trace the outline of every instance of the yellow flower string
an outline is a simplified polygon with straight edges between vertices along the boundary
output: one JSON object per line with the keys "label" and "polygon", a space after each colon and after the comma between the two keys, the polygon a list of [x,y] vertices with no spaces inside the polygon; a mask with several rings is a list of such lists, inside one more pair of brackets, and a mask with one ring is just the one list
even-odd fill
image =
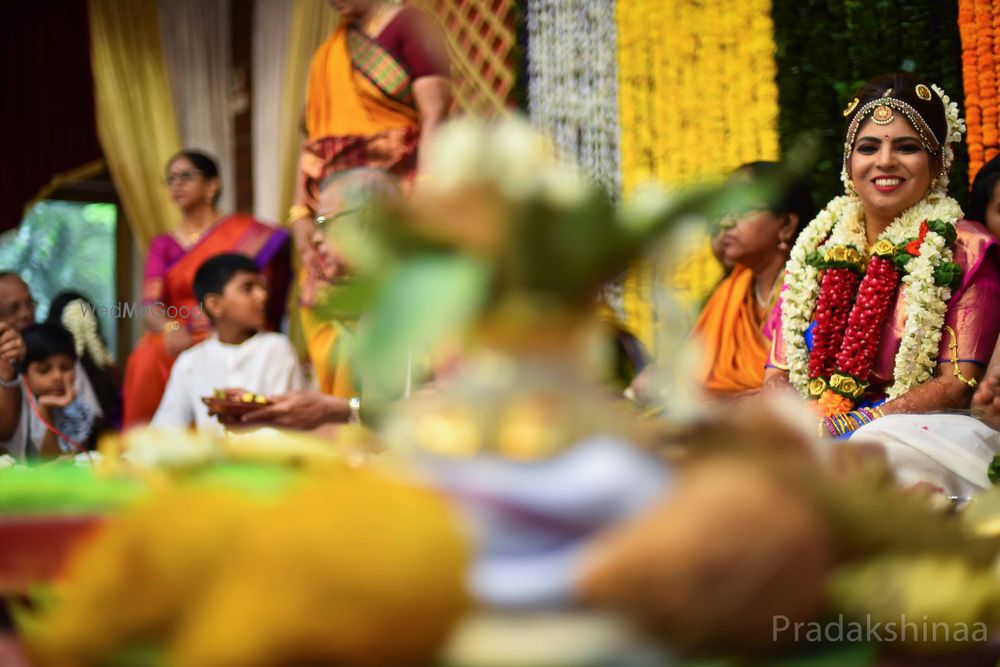
{"label": "yellow flower string", "polygon": [[[623,190],[626,195],[637,185],[651,177],[676,186],[699,179],[723,176],[746,161],[778,159],[778,101],[771,0],[748,0],[739,4],[722,0],[633,0],[617,3],[619,98]],[[684,305],[693,306],[703,300],[723,275],[712,255],[707,236],[701,249],[689,256],[670,276],[663,277],[645,262],[634,270],[624,286],[625,325],[656,353],[654,342],[653,286],[664,282],[674,290]]]}

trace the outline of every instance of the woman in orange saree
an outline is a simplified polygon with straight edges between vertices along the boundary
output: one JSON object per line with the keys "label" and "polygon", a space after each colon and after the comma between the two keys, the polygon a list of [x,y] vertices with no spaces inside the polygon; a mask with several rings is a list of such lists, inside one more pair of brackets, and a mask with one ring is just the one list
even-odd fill
{"label": "woman in orange saree", "polygon": [[[413,7],[403,7],[379,0],[331,0],[331,4],[341,15],[343,21],[315,53],[310,67],[305,114],[306,139],[300,154],[295,202],[289,213],[289,222],[303,268],[300,278],[301,295],[319,294],[325,269],[324,262],[312,241],[316,215],[329,212],[317,210],[321,183],[333,176],[358,169],[382,169],[397,178],[405,190],[414,181],[418,167],[420,150],[446,116],[451,103],[449,67],[442,40],[429,18]],[[337,328],[318,323],[311,297],[303,300],[302,315],[310,358],[325,387],[339,387],[341,392],[351,393],[346,362],[335,353],[340,339]]]}
{"label": "woman in orange saree", "polygon": [[[791,184],[776,201],[735,219],[727,219],[719,236],[719,246],[723,262],[735,265],[730,274],[716,287],[702,311],[694,328],[694,334],[701,342],[706,356],[700,383],[709,395],[726,396],[761,389],[770,348],[771,328],[768,321],[780,291],[785,263],[799,229],[811,219],[814,212],[811,194],[807,186],[800,182]],[[771,162],[754,162],[736,169],[733,179],[775,179],[779,177],[778,164]]]}
{"label": "woman in orange saree", "polygon": [[193,151],[182,151],[168,162],[166,181],[173,199],[184,215],[181,224],[175,232],[158,235],[152,239],[145,269],[142,291],[143,319],[147,329],[128,359],[125,373],[123,426],[127,428],[148,422],[156,411],[176,355],[209,336],[211,326],[193,293],[193,277],[200,265],[209,258],[222,253],[235,252],[254,258],[268,281],[270,289],[268,308],[269,328],[276,328],[281,318],[288,281],[288,236],[286,232],[255,220],[250,216],[239,213],[220,218],[214,206],[219,192],[218,170],[211,158]]}

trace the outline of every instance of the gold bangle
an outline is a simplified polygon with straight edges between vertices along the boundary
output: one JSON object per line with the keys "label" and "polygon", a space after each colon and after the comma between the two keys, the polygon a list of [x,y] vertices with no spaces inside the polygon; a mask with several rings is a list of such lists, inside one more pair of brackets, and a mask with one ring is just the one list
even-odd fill
{"label": "gold bangle", "polygon": [[312,211],[308,206],[301,204],[295,204],[289,208],[286,224],[289,225],[300,219],[312,217]]}
{"label": "gold bangle", "polygon": [[348,423],[353,424],[360,424],[361,420],[360,410],[361,408],[361,402],[359,397],[355,396],[350,398],[348,402],[349,410],[349,414]]}
{"label": "gold bangle", "polygon": [[951,352],[951,362],[953,365],[953,375],[971,388],[977,387],[978,381],[974,378],[968,379],[961,373],[959,364],[958,351],[957,335],[953,328],[945,324],[944,329],[948,331],[951,337],[949,348]]}

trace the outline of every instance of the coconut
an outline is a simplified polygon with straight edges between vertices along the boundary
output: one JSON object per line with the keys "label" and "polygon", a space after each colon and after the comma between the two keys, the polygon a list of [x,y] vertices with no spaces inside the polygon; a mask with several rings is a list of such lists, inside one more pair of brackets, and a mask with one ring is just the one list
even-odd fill
{"label": "coconut", "polygon": [[834,542],[818,511],[762,467],[735,457],[721,456],[696,463],[681,474],[676,489],[645,514],[613,530],[598,540],[588,555],[580,592],[591,603],[621,610],[662,639],[686,650],[774,648],[775,628],[816,618],[822,608],[825,584],[835,562]]}

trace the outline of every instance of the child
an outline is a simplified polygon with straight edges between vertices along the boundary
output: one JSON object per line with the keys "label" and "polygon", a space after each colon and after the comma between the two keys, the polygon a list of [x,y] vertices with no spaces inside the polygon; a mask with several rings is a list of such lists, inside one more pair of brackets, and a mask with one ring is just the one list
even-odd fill
{"label": "child", "polygon": [[199,267],[194,279],[194,293],[213,326],[214,333],[210,338],[181,353],[173,366],[163,397],[151,423],[153,428],[187,428],[193,425],[199,431],[222,433],[224,427],[211,415],[201,398],[215,395],[216,390],[234,388],[257,394],[283,393],[304,388],[304,380],[297,356],[289,340],[282,334],[260,331],[265,326],[268,291],[261,279],[260,270],[251,258],[237,254],[224,254],[210,258]]}
{"label": "child", "polygon": [[24,329],[21,334],[25,345],[25,356],[17,366],[22,378],[22,402],[21,417],[12,437],[1,444],[12,457],[19,460],[56,457],[61,454],[83,451],[96,434],[96,415],[84,401],[78,399],[75,388],[75,371],[77,360],[74,340],[71,334],[61,327],[51,324],[35,324]]}
{"label": "child", "polygon": [[73,291],[61,291],[51,301],[45,322],[62,326],[73,335],[79,360],[76,373],[82,373],[93,389],[94,397],[103,414],[103,422],[110,428],[119,429],[121,424],[121,383],[119,371],[102,335],[94,304],[80,293]]}

